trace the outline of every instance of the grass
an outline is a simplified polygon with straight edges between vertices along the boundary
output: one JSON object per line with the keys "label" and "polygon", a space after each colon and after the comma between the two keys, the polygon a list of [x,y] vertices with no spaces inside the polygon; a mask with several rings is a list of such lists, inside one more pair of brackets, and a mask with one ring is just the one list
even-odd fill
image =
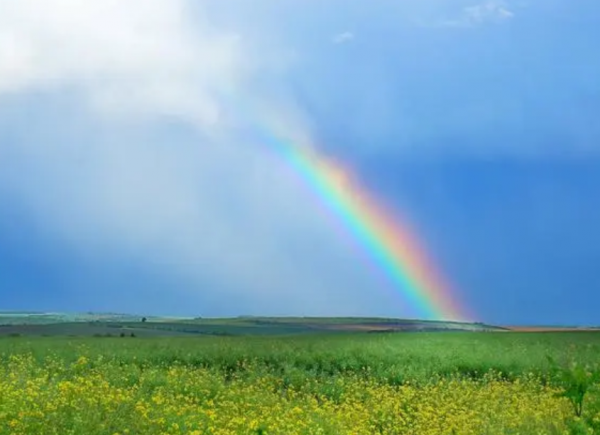
{"label": "grass", "polygon": [[[4,337],[0,339],[0,434],[55,433],[123,434],[128,433],[168,434],[233,433],[381,433],[448,434],[515,433],[600,433],[600,402],[596,384],[600,354],[600,332],[529,333],[492,332],[484,333],[453,332],[424,334],[330,334],[285,336],[213,337],[209,336],[134,338]],[[575,406],[581,416],[573,412],[572,391],[578,391],[585,380],[586,406]]]}
{"label": "grass", "polygon": [[367,366],[371,375],[379,379],[395,375],[407,376],[420,381],[436,377],[459,374],[472,377],[480,376],[491,370],[508,377],[532,372],[543,373],[549,368],[548,356],[560,360],[575,353],[577,360],[583,363],[594,363],[600,356],[600,333],[591,332],[537,333],[447,333],[392,334],[339,334],[286,337],[233,337],[97,338],[44,337],[40,338],[0,338],[0,353],[4,355],[30,353],[40,360],[50,355],[57,355],[68,361],[76,360],[82,352],[92,358],[102,355],[108,355],[124,363],[141,362],[149,366],[176,363],[215,368],[235,366],[242,361],[252,361],[256,368],[262,367],[280,372],[290,369],[314,373],[332,374],[362,371]]}

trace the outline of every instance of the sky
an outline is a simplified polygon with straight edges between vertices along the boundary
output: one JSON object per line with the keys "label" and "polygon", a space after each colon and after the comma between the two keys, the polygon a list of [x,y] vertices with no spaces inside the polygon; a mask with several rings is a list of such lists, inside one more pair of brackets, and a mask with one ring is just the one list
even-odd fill
{"label": "sky", "polygon": [[600,325],[600,275],[597,267],[600,257],[600,58],[598,54],[600,3],[594,0],[481,0],[327,1],[157,0],[0,0],[0,310],[101,311],[191,316],[303,315],[420,317],[402,288],[386,285],[360,245],[350,240],[284,159],[264,144],[266,134],[278,131],[345,165],[372,195],[407,219],[456,303],[474,315],[474,320],[499,324]]}

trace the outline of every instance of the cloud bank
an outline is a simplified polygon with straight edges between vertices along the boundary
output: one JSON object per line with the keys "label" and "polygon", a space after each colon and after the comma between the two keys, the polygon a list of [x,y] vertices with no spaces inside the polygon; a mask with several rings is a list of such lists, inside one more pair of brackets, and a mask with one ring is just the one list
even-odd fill
{"label": "cloud bank", "polygon": [[0,93],[40,90],[48,91],[72,88],[80,91],[92,106],[112,114],[124,112],[144,112],[173,115],[188,118],[203,126],[216,123],[219,108],[213,92],[222,88],[234,85],[246,71],[250,62],[243,57],[237,35],[215,30],[203,16],[196,17],[194,27],[187,17],[190,12],[187,2],[157,0],[120,2],[111,0],[86,2],[56,0],[48,2],[3,0],[0,33]]}
{"label": "cloud bank", "polygon": [[37,1],[0,0],[0,104],[16,123],[6,128],[18,131],[19,139],[0,143],[0,189],[18,195],[47,231],[89,256],[106,256],[141,259],[151,268],[188,280],[192,292],[212,292],[244,302],[246,307],[268,313],[281,306],[296,307],[296,313],[351,313],[370,302],[358,293],[346,298],[344,285],[348,280],[369,285],[368,275],[356,272],[357,255],[348,250],[305,187],[294,177],[286,163],[264,147],[260,137],[247,129],[257,122],[237,116],[233,95],[271,107],[270,120],[287,132],[302,132],[301,117],[293,104],[274,99],[279,92],[260,83],[260,77],[286,65],[274,61],[278,53],[256,49],[238,33],[217,27],[209,17],[209,6],[192,7],[192,2],[181,0],[91,0],[84,2],[65,0]]}

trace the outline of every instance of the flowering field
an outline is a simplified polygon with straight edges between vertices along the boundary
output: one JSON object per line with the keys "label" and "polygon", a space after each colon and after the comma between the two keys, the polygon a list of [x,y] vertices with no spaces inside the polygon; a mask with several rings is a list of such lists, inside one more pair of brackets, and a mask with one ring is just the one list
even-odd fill
{"label": "flowering field", "polygon": [[[102,338],[85,339],[49,338],[7,338],[0,340],[0,434],[312,434],[568,434],[599,433],[600,406],[594,384],[594,365],[600,354],[600,336],[592,333],[521,334],[517,333],[459,334],[426,333],[275,338],[250,338],[217,337],[174,339]],[[579,380],[588,388],[580,413],[568,391]],[[563,368],[553,372],[546,356],[554,357]],[[576,368],[567,365],[567,360],[579,363]]]}

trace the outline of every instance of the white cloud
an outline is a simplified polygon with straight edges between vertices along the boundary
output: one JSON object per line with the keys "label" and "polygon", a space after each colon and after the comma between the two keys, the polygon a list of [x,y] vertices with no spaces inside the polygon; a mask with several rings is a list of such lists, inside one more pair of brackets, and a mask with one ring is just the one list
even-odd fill
{"label": "white cloud", "polygon": [[126,110],[142,111],[191,117],[198,123],[214,123],[218,114],[218,106],[213,95],[214,91],[232,84],[247,68],[246,58],[242,64],[241,47],[237,34],[217,32],[204,17],[198,17],[199,24],[192,26],[187,17],[190,12],[186,2],[179,0],[129,0],[125,2],[114,0],[97,1],[55,0],[44,2],[29,0],[0,0],[0,92],[18,92],[24,90],[49,90],[67,87],[81,89],[95,106],[110,112]]}
{"label": "white cloud", "polygon": [[503,3],[494,1],[489,1],[482,4],[466,7],[464,10],[464,14],[467,20],[475,24],[487,21],[496,21],[508,19],[513,17],[514,13],[508,9]]}
{"label": "white cloud", "polygon": [[514,17],[514,13],[505,2],[493,0],[490,0],[480,4],[468,6],[463,9],[460,18],[444,20],[438,23],[437,26],[446,27],[473,27],[488,23],[497,23],[505,21]]}
{"label": "white cloud", "polygon": [[347,32],[340,33],[336,35],[332,38],[332,42],[335,44],[339,44],[348,42],[354,39],[354,34],[350,32],[346,31]]}
{"label": "white cloud", "polygon": [[[196,280],[208,276],[235,290],[232,294],[251,296],[259,300],[324,314],[333,300],[341,312],[371,303],[373,296],[349,298],[345,283],[365,280],[355,269],[346,276],[327,273],[353,259],[343,249],[316,207],[305,205],[310,199],[282,161],[259,145],[259,136],[239,133],[258,121],[241,120],[230,109],[244,98],[248,103],[257,97],[264,106],[270,104],[253,91],[254,78],[270,67],[277,54],[255,49],[240,34],[219,28],[204,9],[191,9],[191,0],[0,0],[0,106],[8,96],[39,94],[52,101],[60,101],[72,94],[81,105],[65,109],[61,116],[52,114],[58,125],[27,125],[19,143],[0,144],[0,150],[12,158],[0,162],[0,186],[18,193],[46,228],[82,251],[96,255],[131,255],[145,260],[164,271]],[[164,116],[193,124],[198,136],[178,141],[156,138],[145,132]],[[292,105],[277,101],[269,117],[291,133],[305,131]],[[55,131],[84,129],[67,140]],[[315,243],[323,248],[315,253]]]}

